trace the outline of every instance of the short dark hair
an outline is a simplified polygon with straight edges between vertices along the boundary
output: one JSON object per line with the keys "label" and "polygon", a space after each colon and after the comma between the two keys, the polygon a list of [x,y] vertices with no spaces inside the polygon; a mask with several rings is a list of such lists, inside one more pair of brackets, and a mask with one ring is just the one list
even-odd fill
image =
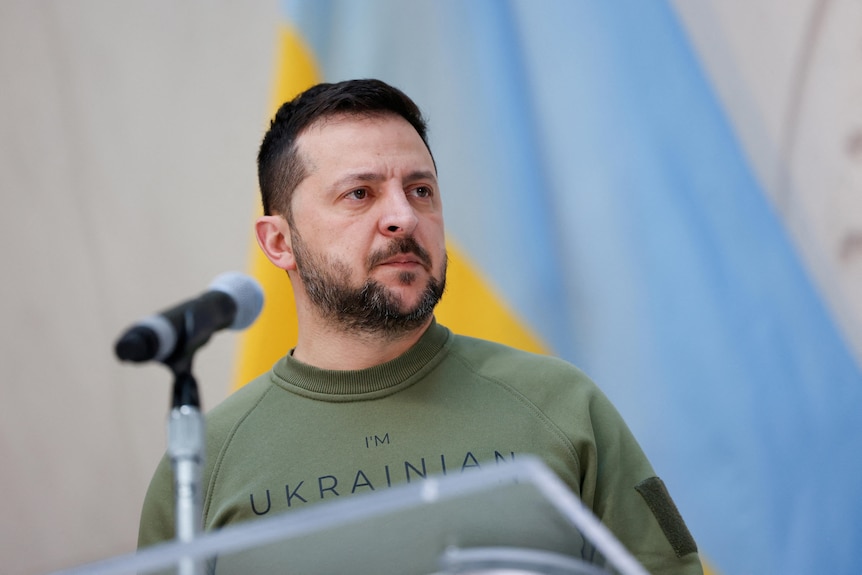
{"label": "short dark hair", "polygon": [[414,127],[430,152],[427,137],[427,124],[416,104],[402,91],[379,80],[371,79],[360,79],[333,83],[323,83],[315,85],[281,106],[273,118],[261,144],[258,156],[258,176],[264,215],[280,214],[289,218],[291,198],[294,190],[308,174],[297,149],[297,138],[307,128],[321,119],[339,115],[351,115],[369,117],[380,115],[396,115],[402,117]]}

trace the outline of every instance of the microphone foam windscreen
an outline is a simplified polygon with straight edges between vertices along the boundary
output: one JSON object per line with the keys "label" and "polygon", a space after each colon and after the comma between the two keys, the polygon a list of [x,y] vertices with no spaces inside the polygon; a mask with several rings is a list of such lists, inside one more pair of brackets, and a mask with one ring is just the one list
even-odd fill
{"label": "microphone foam windscreen", "polygon": [[234,320],[228,329],[237,330],[242,330],[250,326],[258,316],[262,309],[264,298],[262,288],[256,280],[244,274],[237,272],[228,272],[218,275],[209,286],[210,290],[224,292],[236,302],[237,310]]}

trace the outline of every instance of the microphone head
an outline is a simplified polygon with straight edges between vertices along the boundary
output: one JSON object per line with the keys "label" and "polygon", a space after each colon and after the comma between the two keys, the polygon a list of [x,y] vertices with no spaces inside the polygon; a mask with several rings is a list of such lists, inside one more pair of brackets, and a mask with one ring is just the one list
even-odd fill
{"label": "microphone head", "polygon": [[244,274],[237,272],[226,272],[216,277],[209,286],[210,290],[224,292],[235,302],[237,309],[234,320],[228,328],[234,330],[242,330],[248,327],[255,321],[262,309],[264,300],[262,288],[256,280]]}

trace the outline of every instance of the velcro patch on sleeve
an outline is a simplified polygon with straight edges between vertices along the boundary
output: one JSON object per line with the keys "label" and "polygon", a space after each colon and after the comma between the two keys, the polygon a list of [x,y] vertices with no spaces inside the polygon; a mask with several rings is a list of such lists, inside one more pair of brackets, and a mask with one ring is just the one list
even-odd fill
{"label": "velcro patch on sleeve", "polygon": [[678,558],[697,551],[697,546],[676,506],[662,480],[657,477],[651,477],[634,486],[644,499],[653,514]]}

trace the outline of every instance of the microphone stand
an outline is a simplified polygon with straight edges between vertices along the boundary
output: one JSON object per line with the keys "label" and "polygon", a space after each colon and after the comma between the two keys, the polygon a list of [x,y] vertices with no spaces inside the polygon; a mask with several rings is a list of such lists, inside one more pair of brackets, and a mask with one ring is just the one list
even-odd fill
{"label": "microphone stand", "polygon": [[[174,476],[176,540],[183,542],[190,542],[202,532],[202,472],[205,455],[205,425],[201,410],[197,383],[191,371],[193,351],[176,358],[170,358],[164,362],[171,370],[174,376],[171,411],[168,422],[168,446],[167,451],[171,460]],[[188,557],[182,559],[179,566],[179,575],[201,575],[203,571],[203,563]]]}
{"label": "microphone stand", "polygon": [[[195,299],[180,304],[155,316],[143,320],[126,331],[114,346],[119,360],[137,362],[156,360],[168,367],[174,375],[171,409],[168,421],[168,454],[173,472],[175,501],[175,539],[182,543],[189,543],[202,532],[202,474],[205,456],[205,423],[201,412],[198,387],[192,372],[192,362],[195,352],[209,340],[213,333],[223,328],[244,329],[254,321],[263,306],[263,293],[259,284],[251,278],[237,273],[219,275],[210,286],[210,291]],[[203,560],[196,561],[185,556],[179,565],[179,575],[198,575],[203,573]]]}

